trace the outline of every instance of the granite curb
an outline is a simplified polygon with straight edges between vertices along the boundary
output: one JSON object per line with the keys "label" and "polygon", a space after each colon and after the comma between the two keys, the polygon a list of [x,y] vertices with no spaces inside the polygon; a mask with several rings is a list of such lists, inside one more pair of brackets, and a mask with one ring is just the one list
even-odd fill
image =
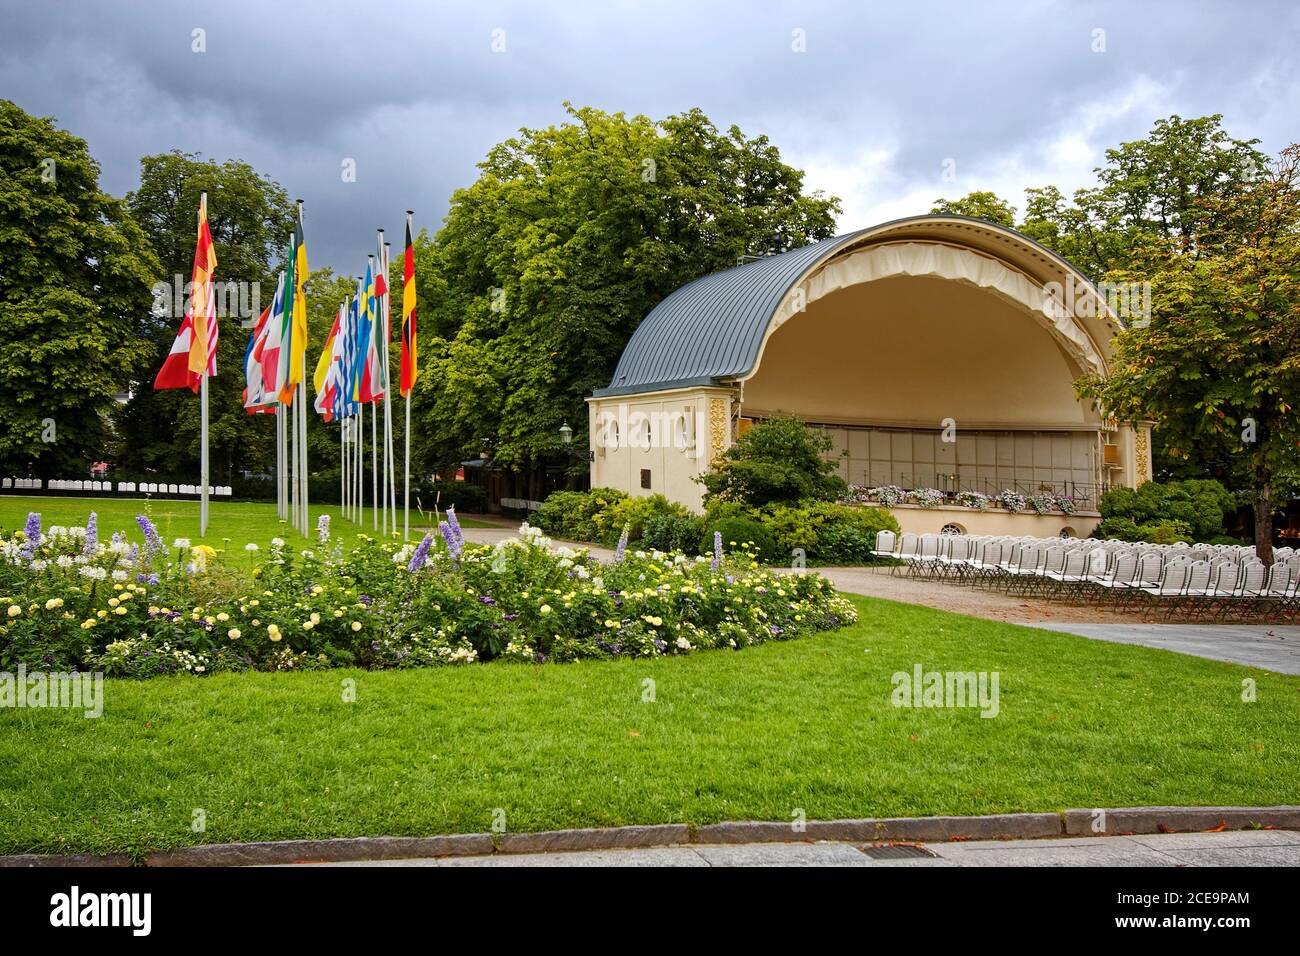
{"label": "granite curb", "polygon": [[[791,822],[753,821],[723,822],[695,827],[678,824],[494,834],[486,833],[417,837],[370,837],[204,845],[154,852],[144,856],[143,865],[151,867],[247,866],[430,858],[498,854],[545,853],[672,846],[815,842],[867,843],[898,842],[936,843],[977,840],[1027,840],[1076,836],[1124,835],[1266,828],[1300,830],[1300,806],[1266,807],[1149,807],[1074,809],[1056,813],[1016,813],[969,817],[946,816]],[[0,867],[120,867],[133,865],[130,858],[121,854],[27,855],[0,856]]]}

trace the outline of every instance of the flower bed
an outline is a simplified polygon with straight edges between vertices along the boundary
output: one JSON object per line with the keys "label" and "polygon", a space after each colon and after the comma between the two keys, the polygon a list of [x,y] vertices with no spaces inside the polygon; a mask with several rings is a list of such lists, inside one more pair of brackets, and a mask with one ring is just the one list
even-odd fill
{"label": "flower bed", "polygon": [[1052,493],[1038,493],[1029,496],[1009,488],[992,497],[973,491],[960,491],[952,493],[932,488],[923,488],[908,490],[892,485],[869,487],[862,485],[850,485],[848,494],[841,502],[847,504],[877,504],[888,509],[909,503],[924,508],[936,508],[945,505],[983,511],[994,505],[1013,513],[1031,510],[1038,515],[1046,515],[1055,511],[1068,516],[1077,513],[1077,504],[1071,496],[1058,496]]}
{"label": "flower bed", "polygon": [[42,531],[36,515],[23,531],[0,541],[0,667],[49,670],[88,669],[123,676],[359,666],[373,668],[415,667],[503,659],[538,662],[690,653],[701,648],[735,648],[837,628],[857,619],[854,608],[820,576],[776,574],[762,569],[744,552],[694,559],[659,552],[625,551],[618,562],[604,566],[582,550],[554,548],[539,530],[523,525],[518,536],[493,546],[467,544],[452,513],[438,535],[402,547],[366,538],[348,551],[331,541],[325,524],[309,547],[289,548],[280,538],[231,561],[249,563],[245,575],[212,561],[212,549],[178,540],[168,549],[146,517],[139,518],[146,544],[130,546],[121,534],[103,544],[94,527]]}

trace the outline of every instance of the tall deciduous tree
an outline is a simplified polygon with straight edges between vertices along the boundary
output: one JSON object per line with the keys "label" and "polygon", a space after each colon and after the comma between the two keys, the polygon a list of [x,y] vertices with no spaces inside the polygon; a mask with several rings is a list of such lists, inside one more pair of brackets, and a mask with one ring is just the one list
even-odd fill
{"label": "tall deciduous tree", "polygon": [[193,259],[200,194],[208,193],[210,227],[216,249],[220,337],[216,377],[210,387],[210,450],[214,475],[230,482],[240,470],[266,471],[274,462],[274,426],[270,416],[248,416],[243,409],[244,357],[249,328],[274,295],[276,267],[285,258],[295,210],[284,189],[241,161],[216,162],[178,151],[141,158],[141,185],[126,198],[131,210],[144,229],[162,264],[156,307],[135,326],[148,348],[133,370],[133,394],[117,423],[122,442],[117,457],[126,472],[188,478],[198,469],[200,430],[198,402],[185,390],[153,391],[152,382],[179,329]]}
{"label": "tall deciduous tree", "polygon": [[34,118],[10,101],[0,99],[0,409],[0,473],[45,476],[85,474],[90,462],[104,452],[114,394],[124,389],[143,350],[134,332],[151,307],[150,288],[159,268],[142,231],[124,203],[99,190],[99,169],[83,140],[58,128],[52,118]]}
{"label": "tall deciduous tree", "polygon": [[1170,457],[1211,457],[1227,466],[1232,483],[1253,493],[1256,553],[1268,564],[1272,559],[1272,518],[1277,502],[1300,490],[1300,426],[1294,408],[1300,397],[1300,146],[1291,146],[1263,173],[1219,193],[1201,196],[1183,215],[1197,224],[1193,253],[1184,233],[1158,235],[1137,250],[1130,268],[1114,275],[1131,280],[1151,278],[1154,291],[1150,326],[1136,325],[1117,335],[1110,377],[1084,381],[1081,391],[1121,418],[1155,418]]}
{"label": "tall deciduous tree", "polygon": [[[417,390],[423,462],[435,467],[490,447],[497,462],[536,478],[539,462],[568,460],[557,430],[566,419],[575,430],[574,447],[585,448],[585,396],[607,384],[627,338],[654,304],[675,288],[703,274],[735,265],[744,257],[780,251],[831,235],[838,200],[803,192],[803,173],[785,164],[766,137],[747,138],[736,126],[721,132],[697,109],[659,121],[569,106],[570,122],[540,130],[527,130],[493,148],[481,164],[479,180],[456,193],[444,228],[418,251],[422,375]],[[572,469],[586,469],[575,457]]]}

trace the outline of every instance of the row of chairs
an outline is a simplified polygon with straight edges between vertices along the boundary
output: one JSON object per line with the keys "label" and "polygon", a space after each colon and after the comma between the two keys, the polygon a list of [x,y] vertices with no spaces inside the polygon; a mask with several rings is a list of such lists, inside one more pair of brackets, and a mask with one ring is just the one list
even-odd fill
{"label": "row of chairs", "polygon": [[[112,481],[72,479],[50,479],[45,487],[49,491],[67,491],[113,493],[142,493],[199,496],[203,487],[191,484],[143,483],[120,481],[116,483],[116,490]],[[14,478],[4,478],[0,483],[0,490],[43,490],[43,479]],[[229,498],[233,493],[232,486],[209,486],[209,495]]]}
{"label": "row of chairs", "polygon": [[879,533],[873,554],[899,560],[890,573],[903,569],[906,574],[999,589],[1010,594],[1139,608],[1148,615],[1185,616],[1190,618],[1293,619],[1300,613],[1300,557],[1290,548],[1276,549],[1274,566],[1266,568],[1250,548],[1233,545],[1160,545],[1091,539],[976,536],[947,534],[905,534]]}

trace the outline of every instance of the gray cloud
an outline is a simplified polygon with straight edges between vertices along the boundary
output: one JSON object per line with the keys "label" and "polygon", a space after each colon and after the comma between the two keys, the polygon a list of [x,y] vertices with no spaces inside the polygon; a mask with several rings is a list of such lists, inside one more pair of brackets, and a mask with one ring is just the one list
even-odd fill
{"label": "gray cloud", "polygon": [[[176,147],[220,159],[242,157],[306,201],[311,261],[351,272],[363,262],[377,225],[400,231],[403,209],[414,207],[422,224],[436,229],[453,190],[472,181],[484,151],[522,126],[542,126],[561,119],[563,100],[658,117],[699,105],[719,125],[739,124],[748,134],[767,133],[790,161],[809,168],[809,185],[844,195],[844,229],[907,212],[924,212],[935,197],[994,187],[1016,202],[1023,187],[1055,182],[1067,191],[1086,183],[1106,146],[1142,135],[1159,115],[1223,112],[1234,135],[1259,137],[1273,151],[1294,140],[1300,77],[1294,46],[1300,12],[1292,3],[885,3],[442,3],[48,2],[39,5],[3,0],[0,69],[1,94],[85,137],[104,168],[104,186],[119,195],[137,184],[139,156]],[[346,156],[357,160],[357,183],[341,182],[341,163]],[[957,163],[957,182],[940,181],[940,164],[949,157]],[[191,52],[191,30],[206,30],[207,53]],[[1106,30],[1106,53],[1092,53],[1093,29]],[[492,52],[492,30],[504,29],[506,52]],[[807,53],[792,52],[794,30],[805,31]]]}

